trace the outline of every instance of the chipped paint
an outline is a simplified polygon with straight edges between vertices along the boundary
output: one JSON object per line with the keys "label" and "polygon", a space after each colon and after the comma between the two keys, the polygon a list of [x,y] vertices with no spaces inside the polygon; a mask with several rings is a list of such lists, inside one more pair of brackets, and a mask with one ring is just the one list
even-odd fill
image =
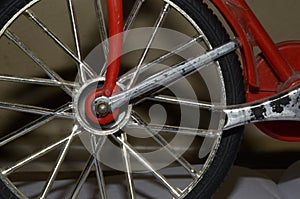
{"label": "chipped paint", "polygon": [[227,116],[227,121],[225,125],[224,129],[229,129],[237,126],[246,124],[250,123],[266,121],[286,120],[295,121],[300,121],[300,85],[292,90],[286,91],[280,94],[266,99],[258,102],[251,103],[247,103],[242,105],[230,106],[224,110]]}

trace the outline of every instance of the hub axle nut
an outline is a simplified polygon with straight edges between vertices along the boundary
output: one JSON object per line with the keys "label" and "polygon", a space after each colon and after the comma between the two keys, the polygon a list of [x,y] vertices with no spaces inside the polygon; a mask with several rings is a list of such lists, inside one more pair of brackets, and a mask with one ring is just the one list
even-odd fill
{"label": "hub axle nut", "polygon": [[98,117],[102,117],[107,115],[110,111],[109,104],[107,102],[99,101],[95,106],[95,111]]}

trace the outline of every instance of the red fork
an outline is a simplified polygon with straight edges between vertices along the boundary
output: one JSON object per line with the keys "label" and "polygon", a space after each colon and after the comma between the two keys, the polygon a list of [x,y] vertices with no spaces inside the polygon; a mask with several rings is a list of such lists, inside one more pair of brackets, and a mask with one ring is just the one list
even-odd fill
{"label": "red fork", "polygon": [[118,76],[120,66],[122,49],[122,45],[123,39],[122,35],[123,29],[123,11],[122,0],[107,0],[108,11],[109,27],[109,45],[108,62],[108,66],[106,74],[106,79],[103,87],[104,91],[104,95],[108,97],[111,96],[116,85],[116,81]]}

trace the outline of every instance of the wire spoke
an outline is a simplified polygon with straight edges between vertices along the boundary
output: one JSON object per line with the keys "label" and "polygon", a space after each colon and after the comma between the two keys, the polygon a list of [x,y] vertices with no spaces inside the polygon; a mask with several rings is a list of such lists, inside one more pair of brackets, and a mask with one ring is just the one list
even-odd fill
{"label": "wire spoke", "polygon": [[87,64],[83,61],[78,58],[61,40],[45,26],[34,14],[31,10],[26,10],[25,13],[28,18],[32,21],[46,33],[55,43],[59,46],[73,59],[79,64],[82,66],[88,76],[92,77],[96,77],[97,75],[93,69]]}
{"label": "wire spoke", "polygon": [[57,114],[70,110],[68,109],[71,109],[71,104],[69,103],[55,110],[55,114],[52,114],[43,116],[36,120],[32,122],[13,132],[7,135],[0,139],[0,147],[1,147],[15,140],[20,137],[25,135],[30,132],[47,123],[56,117],[56,113]]}
{"label": "wire spoke", "polygon": [[94,158],[95,157],[91,156],[90,157],[85,166],[85,167],[81,173],[81,174],[78,179],[75,185],[68,198],[70,199],[74,199],[78,198],[78,196],[82,187],[84,184],[90,173],[94,163]]}
{"label": "wire spoke", "polygon": [[106,28],[105,19],[103,13],[104,13],[103,10],[102,5],[100,0],[95,0],[96,13],[97,15],[99,29],[100,37],[101,41],[102,41],[104,53],[106,60],[109,52],[108,37]]}
{"label": "wire spoke", "polygon": [[85,167],[81,173],[81,174],[76,183],[73,189],[68,198],[70,199],[74,199],[78,198],[79,192],[80,194],[81,189],[89,175],[94,164],[95,158],[94,160],[94,156],[90,156],[85,166]]}
{"label": "wire spoke", "polygon": [[141,155],[125,140],[118,136],[112,135],[112,137],[115,140],[127,149],[128,151],[133,156],[145,167],[159,180],[161,184],[165,186],[175,198],[179,198],[181,195],[181,190],[170,183],[164,176],[157,172],[153,166]]}
{"label": "wire spoke", "polygon": [[[211,138],[215,138],[219,137],[222,133],[221,131],[212,129],[211,130],[201,129],[190,128],[184,127],[180,127],[168,125],[150,124],[147,125],[147,129],[148,129],[154,132],[161,132],[177,134],[181,135],[194,136],[206,137]],[[134,122],[129,122],[126,127],[129,129],[144,129],[146,128],[142,126]]]}
{"label": "wire spoke", "polygon": [[[181,79],[193,73],[197,70],[199,70],[205,67],[214,60],[219,58],[227,53],[234,51],[238,46],[238,40],[233,40],[219,47],[212,51],[209,51],[199,56],[187,60],[169,68],[163,70],[147,78],[143,81],[133,87],[126,90],[120,93],[114,95],[109,98],[111,102],[111,109],[114,110],[119,107],[123,104],[128,102],[133,103],[140,100],[141,97],[145,97],[145,95],[149,96],[150,95],[158,92],[165,89],[163,85],[167,86],[168,85],[173,85]],[[159,84],[156,83],[159,82]]]}
{"label": "wire spoke", "polygon": [[146,0],[136,0],[128,17],[125,23],[123,29],[125,30],[123,31],[128,31],[131,27],[137,16],[140,10],[142,5]]}
{"label": "wire spoke", "polygon": [[[52,70],[28,48],[15,34],[8,30],[5,31],[5,36],[15,44],[26,54],[52,79],[59,82],[64,82],[64,81],[57,73]],[[69,87],[63,86],[62,88],[65,92],[71,96],[72,96],[72,91]]]}
{"label": "wire spoke", "polygon": [[164,95],[157,95],[155,96],[149,96],[143,99],[145,100],[149,100],[166,103],[174,104],[178,104],[191,107],[199,108],[212,111],[213,112],[224,112],[222,111],[227,107],[219,103],[208,102],[191,100],[192,99],[187,99],[175,97]]}
{"label": "wire spoke", "polygon": [[100,76],[104,76],[106,72],[108,66],[107,63],[109,51],[109,45],[107,32],[106,27],[105,19],[103,13],[103,8],[101,2],[101,0],[95,0],[96,16],[97,14],[98,26],[100,35],[101,43],[103,50],[105,61],[105,63],[102,68],[100,72]]}
{"label": "wire spoke", "polygon": [[2,109],[14,111],[28,113],[40,115],[45,115],[50,116],[48,115],[53,115],[56,117],[61,118],[74,119],[74,117],[73,113],[57,111],[45,108],[33,106],[17,104],[2,102],[0,102],[0,109]]}
{"label": "wire spoke", "polygon": [[[133,178],[131,164],[130,159],[130,155],[127,150],[125,146],[123,144],[122,149],[122,155],[125,166],[126,171],[125,173],[126,177],[127,185],[128,190],[129,198],[134,199],[136,197],[136,193],[135,192]],[[124,141],[127,141],[127,136],[125,132],[124,131],[121,135],[121,139]]]}
{"label": "wire spoke", "polygon": [[65,158],[67,153],[69,150],[71,143],[72,142],[75,135],[76,135],[78,131],[78,127],[79,126],[75,125],[72,130],[71,135],[67,138],[66,143],[60,154],[58,159],[57,160],[56,165],[55,165],[53,170],[43,189],[42,193],[40,197],[40,199],[42,199],[46,198],[51,189],[54,182],[63,162]]}
{"label": "wire spoke", "polygon": [[99,188],[101,198],[104,199],[108,198],[107,197],[105,186],[104,178],[101,165],[99,159],[97,158],[98,150],[100,150],[103,146],[106,140],[106,137],[102,136],[98,139],[98,143],[95,135],[92,135],[91,138],[91,142],[93,151],[94,161],[94,165],[96,169],[96,175]]}
{"label": "wire spoke", "polygon": [[34,78],[18,77],[6,75],[0,75],[0,81],[12,82],[21,83],[32,84],[36,85],[51,86],[56,86],[60,87],[64,86],[67,87],[71,87],[71,88],[76,86],[76,84],[72,82],[68,82],[66,81],[62,82],[55,80],[40,78]]}
{"label": "wire spoke", "polygon": [[[195,42],[199,41],[203,39],[203,35],[199,35],[199,36],[191,40],[184,44],[178,46],[173,49],[175,50],[172,50],[169,52],[154,60],[153,60],[149,63],[141,66],[140,69],[140,73],[141,73],[162,62],[166,60],[172,56],[177,54],[182,51],[195,44]],[[133,76],[135,71],[132,69],[125,74],[120,77],[119,81],[122,83],[128,80],[130,80]]]}
{"label": "wire spoke", "polygon": [[86,76],[84,68],[84,65],[81,63],[83,62],[81,52],[80,42],[79,38],[79,34],[77,25],[76,16],[74,11],[74,7],[72,1],[73,0],[68,0],[69,14],[71,19],[71,23],[72,27],[74,40],[76,49],[77,57],[80,61],[80,63],[78,63],[78,68],[80,79],[80,80],[82,83],[86,81]]}
{"label": "wire spoke", "polygon": [[168,143],[161,135],[157,134],[157,131],[153,131],[150,127],[149,129],[147,125],[138,114],[133,111],[131,115],[131,118],[143,128],[144,128],[149,135],[161,146],[165,148],[169,154],[185,168],[192,177],[196,179],[197,178],[200,176],[199,173],[196,168],[192,165],[183,157],[170,147]]}
{"label": "wire spoke", "polygon": [[1,173],[3,175],[8,175],[12,173],[18,169],[31,162],[38,158],[43,156],[60,146],[62,144],[71,139],[69,138],[75,136],[80,135],[81,131],[77,131],[74,135],[70,135],[54,143],[31,155],[19,161],[13,165],[10,166],[2,170]]}
{"label": "wire spoke", "polygon": [[170,6],[170,4],[165,4],[163,8],[160,13],[159,17],[155,23],[153,32],[149,40],[137,65],[130,81],[127,87],[127,89],[131,88],[135,83],[137,79],[138,74],[140,73],[140,69],[148,53],[157,33],[159,29],[159,27],[161,27],[168,13]]}
{"label": "wire spoke", "polygon": [[[68,198],[71,199],[76,199],[78,196],[82,187],[86,180],[94,164],[96,164],[95,161],[97,161],[96,156],[97,153],[101,150],[103,146],[105,141],[106,141],[106,137],[100,137],[98,143],[97,142],[95,146],[93,143],[95,138],[91,138],[91,139],[93,146],[93,153],[89,158],[84,169],[83,170],[74,187],[71,193]],[[101,193],[102,197],[106,195],[104,185],[104,180],[103,182],[103,190]],[[101,187],[101,189],[100,192],[102,189]],[[102,179],[104,179],[103,177]],[[100,183],[99,185],[101,185]]]}

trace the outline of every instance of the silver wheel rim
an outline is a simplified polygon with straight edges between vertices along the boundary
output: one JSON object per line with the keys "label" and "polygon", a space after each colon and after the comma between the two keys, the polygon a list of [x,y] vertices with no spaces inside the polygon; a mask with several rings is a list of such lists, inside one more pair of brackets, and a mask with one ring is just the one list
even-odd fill
{"label": "silver wheel rim", "polygon": [[[1,167],[2,173],[1,178],[12,187],[17,186],[8,179],[17,171],[25,166],[30,162],[47,154],[60,146],[62,147],[60,154],[54,162],[56,162],[40,195],[41,198],[46,198],[51,191],[51,188],[61,168],[75,137],[83,133],[81,125],[73,124],[72,120],[74,116],[72,112],[74,105],[72,100],[73,96],[74,88],[79,86],[80,81],[68,81],[63,78],[53,69],[41,60],[37,54],[26,45],[14,29],[14,22],[20,20],[25,20],[19,15],[25,15],[37,29],[43,29],[42,33],[55,43],[69,57],[78,64],[78,72],[83,70],[86,76],[93,75],[88,64],[81,53],[80,43],[75,21],[70,26],[74,32],[75,50],[70,50],[71,48],[56,36],[48,26],[44,24],[42,19],[35,13],[35,9],[31,7],[39,1],[32,1],[13,17],[1,30],[2,38],[4,38],[20,50],[31,61],[48,76],[48,78],[34,77],[23,77],[4,75],[0,76],[1,82],[6,82],[20,84],[31,84],[35,86],[55,87],[60,89],[64,93],[66,98],[71,97],[69,101],[60,105],[56,108],[45,108],[29,104],[14,103],[1,101],[1,106],[2,110],[38,115],[39,117],[33,119],[14,131],[2,137],[1,142],[1,146],[5,148],[19,138],[23,139],[24,135],[35,134],[30,131],[38,130],[56,118],[63,120],[68,120],[72,127],[67,135],[32,153],[31,155],[20,158],[14,162],[9,162],[8,166]],[[130,156],[134,156],[141,163],[142,161],[147,168],[170,193],[170,197],[183,198],[198,182],[209,167],[218,148],[221,137],[221,132],[214,139],[211,150],[206,159],[206,160],[196,172],[187,164],[185,159],[176,159],[180,164],[184,164],[189,171],[193,179],[185,188],[179,188],[171,184],[159,170],[153,169],[149,163],[135,152],[127,139],[127,133],[120,136],[115,136],[115,141],[121,143],[121,149],[126,171],[131,171]],[[95,167],[94,172],[95,172],[100,195],[104,198],[108,197],[105,188],[105,178],[103,174],[103,165],[98,161],[91,159],[92,155],[86,162],[80,177],[69,196],[72,198],[78,195],[87,173],[91,171],[93,165]],[[171,1],[165,0],[162,9],[176,11],[188,21],[198,34],[196,37],[202,37],[202,43],[205,43],[207,50],[212,48],[207,39],[196,24],[184,11]],[[220,67],[216,62],[215,70],[203,72],[204,75],[213,72],[218,75],[219,79],[220,92],[215,95],[215,92],[210,91],[210,98],[214,103],[218,103],[224,105],[226,100],[225,88]],[[125,29],[130,28],[136,21],[140,7],[141,9],[145,1],[137,0],[125,24]],[[132,172],[127,172],[126,179],[129,196],[129,198],[135,198],[136,192],[133,184],[134,178]],[[97,136],[89,134],[92,148],[90,152],[93,154],[97,148],[105,138],[96,140]],[[74,4],[68,0],[68,10],[72,22],[75,18]],[[107,37],[106,28],[100,28],[100,35],[102,39]],[[132,112],[131,116],[135,121],[139,121],[139,115]],[[218,122],[216,126],[210,127],[219,131],[223,124]],[[159,13],[158,20],[164,21],[164,12]],[[107,45],[104,40],[103,54],[107,53]],[[204,76],[204,81],[210,85],[212,80]],[[25,196],[15,187],[14,192],[18,195]],[[101,15],[97,18],[100,25],[104,22]],[[137,129],[142,128],[144,120],[141,120]],[[220,116],[216,115],[212,121],[216,120],[220,121]],[[151,130],[160,127],[148,125]],[[98,10],[102,9],[97,0]],[[131,125],[132,129],[137,123],[132,123]],[[157,28],[161,25],[158,21]],[[99,72],[104,74],[105,70]],[[166,128],[168,131],[172,128]],[[165,140],[161,140],[162,144]],[[214,124],[217,122],[210,122]]]}

